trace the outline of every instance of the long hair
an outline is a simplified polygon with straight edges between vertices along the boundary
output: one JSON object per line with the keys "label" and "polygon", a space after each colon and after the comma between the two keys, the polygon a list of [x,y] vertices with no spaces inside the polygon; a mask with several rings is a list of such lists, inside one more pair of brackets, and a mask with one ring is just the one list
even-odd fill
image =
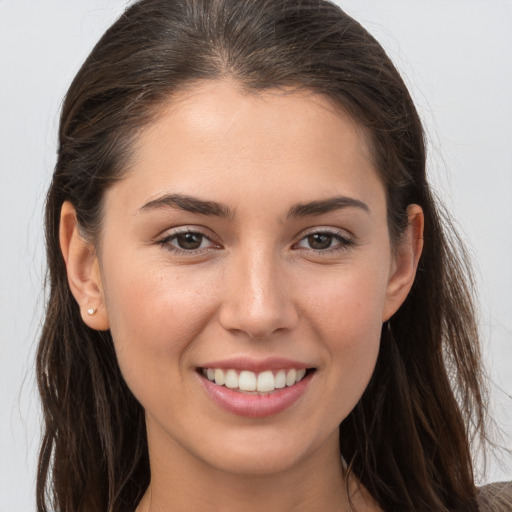
{"label": "long hair", "polygon": [[37,372],[45,423],[38,470],[37,491],[38,512],[132,511],[148,486],[150,474],[143,409],[126,386],[117,363],[110,332],[98,332],[85,326],[68,286],[65,265],[59,247],[59,215],[64,200],[73,203],[81,232],[94,243],[101,228],[104,191],[123,176],[137,133],[157,116],[162,103],[197,81],[231,78],[246,90],[254,92],[293,86],[323,94],[349,113],[369,135],[373,161],[386,190],[388,225],[392,241],[398,241],[407,224],[406,207],[414,202],[424,208],[425,244],[414,286],[402,307],[382,328],[381,347],[374,375],[356,407],[340,426],[341,454],[352,472],[385,511],[478,511],[470,448],[473,441],[485,441],[485,395],[468,260],[454,230],[432,195],[425,177],[425,147],[422,126],[406,86],[381,46],[367,31],[335,5],[325,0],[142,0],[133,4],[103,36],[79,71],[67,93],[60,120],[58,158],[46,205],[46,232],[49,290],[46,314],[37,356]]}

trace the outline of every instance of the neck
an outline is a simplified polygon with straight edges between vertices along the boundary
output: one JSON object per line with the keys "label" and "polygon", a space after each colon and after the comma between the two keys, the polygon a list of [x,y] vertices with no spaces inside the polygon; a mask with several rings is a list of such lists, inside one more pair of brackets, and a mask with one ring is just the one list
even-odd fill
{"label": "neck", "polygon": [[216,512],[220,510],[227,512],[259,512],[263,510],[278,510],[282,512],[309,512],[313,510],[320,512],[347,512],[351,510],[347,490],[350,495],[350,500],[362,511],[371,511],[378,510],[361,493],[358,485],[351,481],[349,486],[345,486],[345,471],[341,460],[337,437],[328,440],[321,448],[308,458],[286,470],[273,473],[259,474],[240,474],[227,472],[211,466],[187,453],[179,453],[180,447],[173,447],[172,453],[163,453],[161,449],[155,454],[150,446],[151,483],[136,512],[161,512],[171,510],[185,510],[189,512]]}

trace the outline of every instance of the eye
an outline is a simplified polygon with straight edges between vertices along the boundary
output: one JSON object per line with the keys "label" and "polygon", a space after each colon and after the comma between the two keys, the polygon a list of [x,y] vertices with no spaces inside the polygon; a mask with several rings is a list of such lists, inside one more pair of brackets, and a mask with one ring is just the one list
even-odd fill
{"label": "eye", "polygon": [[215,248],[219,246],[211,241],[207,236],[200,232],[188,230],[167,236],[158,242],[161,245],[168,250],[180,253],[195,252]]}
{"label": "eye", "polygon": [[322,252],[326,252],[345,249],[354,244],[353,241],[344,235],[337,232],[320,231],[318,232],[310,233],[299,241],[296,247],[303,249],[307,249]]}
{"label": "eye", "polygon": [[184,250],[196,250],[204,247],[207,243],[208,239],[200,233],[188,232],[186,233],[181,233],[174,236],[168,243],[177,247]]}

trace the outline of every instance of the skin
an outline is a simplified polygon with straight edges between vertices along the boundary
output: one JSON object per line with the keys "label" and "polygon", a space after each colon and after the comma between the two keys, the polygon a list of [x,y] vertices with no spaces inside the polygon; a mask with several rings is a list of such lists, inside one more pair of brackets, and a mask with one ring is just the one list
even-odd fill
{"label": "skin", "polygon": [[[65,203],[62,210],[61,243],[72,291],[81,308],[84,321],[93,329],[110,329],[121,369],[129,387],[145,409],[152,476],[150,487],[139,507],[139,512],[167,510],[208,511],[294,510],[349,511],[338,441],[338,426],[358,402],[373,372],[379,348],[381,325],[400,307],[412,285],[422,245],[422,215],[419,206],[409,206],[409,226],[400,243],[392,248],[387,225],[385,191],[371,161],[364,133],[350,117],[323,97],[306,91],[269,91],[248,96],[227,80],[198,84],[163,108],[156,121],[139,135],[127,175],[107,191],[100,243],[95,247],[80,238],[72,205]],[[201,385],[197,369],[211,361],[237,356],[259,359],[276,355],[307,363],[316,370],[301,398],[289,408],[265,419],[236,416],[213,403]],[[207,215],[157,203],[164,194],[179,194],[223,204],[227,215]],[[361,202],[319,214],[289,215],[295,206],[341,196]],[[360,486],[350,480],[348,490],[359,511],[380,510]],[[178,253],[176,232],[202,232],[200,249]],[[313,248],[312,234],[327,233]],[[90,307],[98,309],[93,316],[86,313]]]}

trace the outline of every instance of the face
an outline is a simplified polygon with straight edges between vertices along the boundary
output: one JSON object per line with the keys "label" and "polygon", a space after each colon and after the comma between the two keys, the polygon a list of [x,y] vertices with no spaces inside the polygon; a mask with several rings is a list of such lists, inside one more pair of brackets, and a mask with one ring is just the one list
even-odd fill
{"label": "face", "polygon": [[324,98],[313,93],[272,91],[247,96],[229,82],[211,82],[197,86],[169,104],[136,141],[133,159],[125,177],[107,192],[98,258],[103,306],[99,309],[112,332],[119,363],[126,382],[146,411],[150,452],[227,471],[250,474],[284,471],[321,452],[324,446],[337,451],[338,426],[355,406],[372,375],[379,348],[381,325],[398,307],[405,295],[401,265],[391,247],[386,220],[385,191],[370,160],[364,134],[349,117]]}

